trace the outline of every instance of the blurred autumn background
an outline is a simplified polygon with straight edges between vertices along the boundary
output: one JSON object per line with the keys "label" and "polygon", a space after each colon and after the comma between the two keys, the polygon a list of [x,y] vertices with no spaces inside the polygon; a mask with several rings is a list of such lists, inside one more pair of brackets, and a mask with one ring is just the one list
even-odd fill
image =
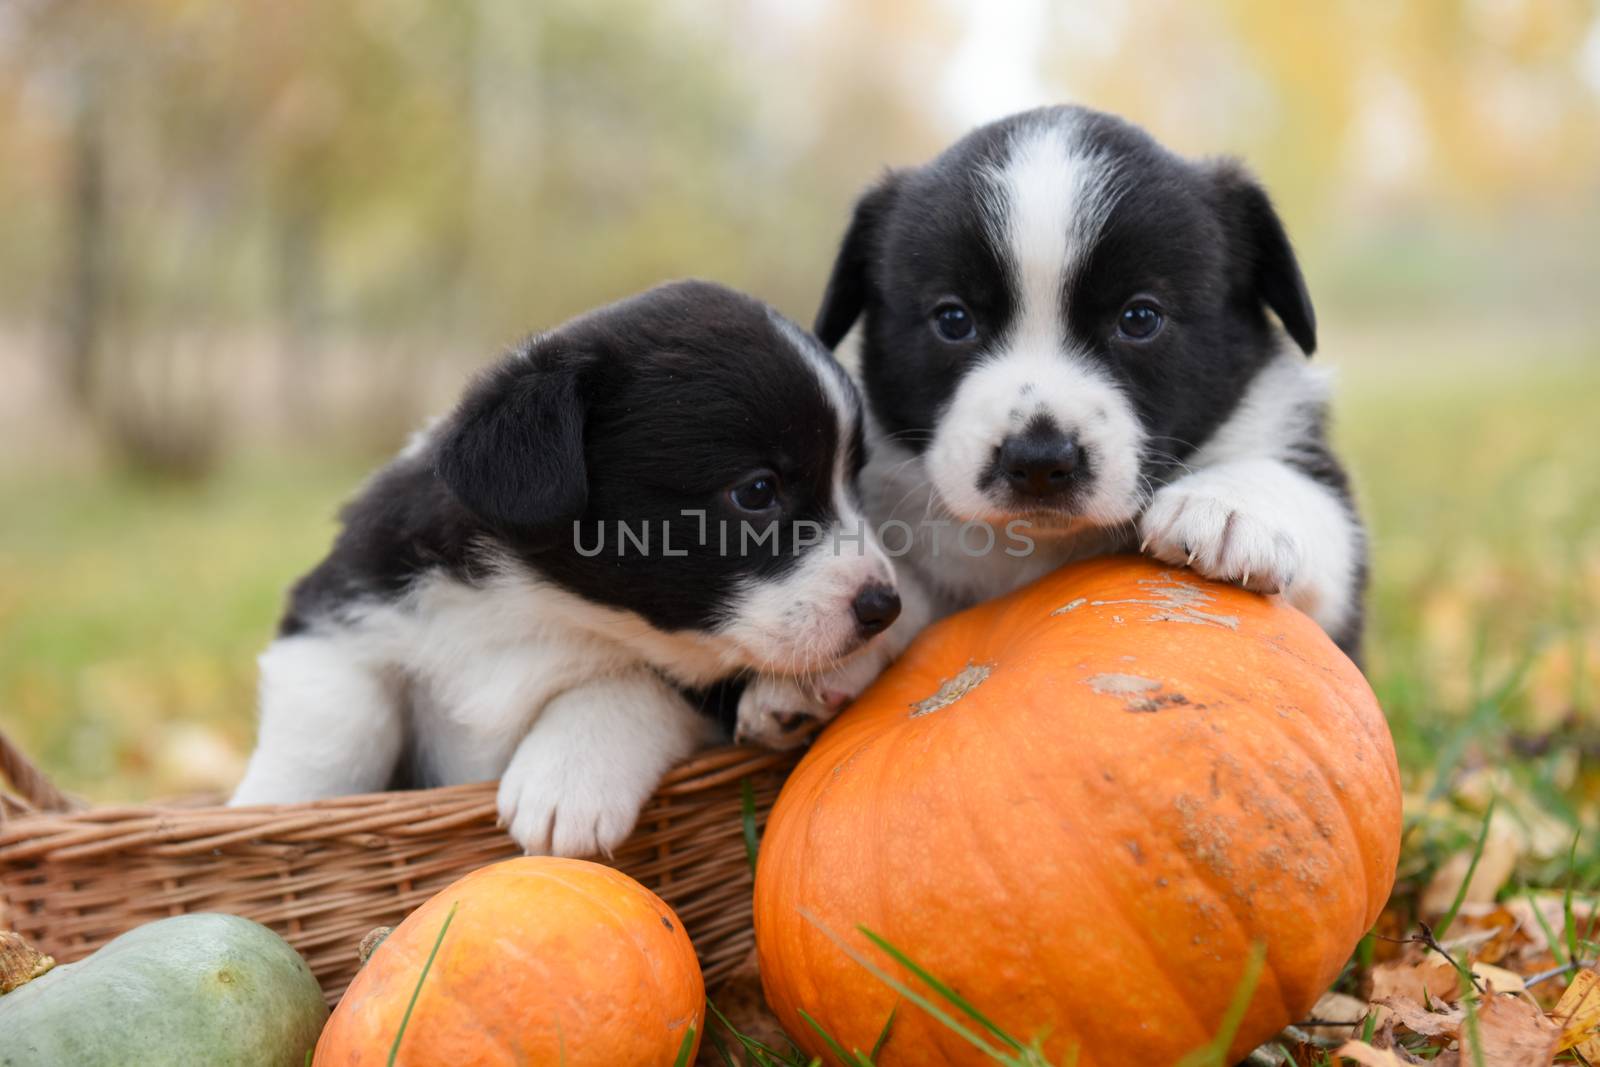
{"label": "blurred autumn background", "polygon": [[854,195],[887,165],[921,162],[973,124],[1040,103],[1074,100],[1128,115],[1183,152],[1241,154],[1266,178],[1300,248],[1324,328],[1318,358],[1340,371],[1339,431],[1374,530],[1375,577],[1367,667],[1394,725],[1412,798],[1405,877],[1421,883],[1473,839],[1490,796],[1501,797],[1491,834],[1504,871],[1474,892],[1600,878],[1594,834],[1568,859],[1574,831],[1600,822],[1600,464],[1594,456],[1600,353],[1600,7],[1584,0],[1092,2],[496,0],[281,0],[268,4],[155,0],[8,0],[0,6],[0,726],[68,787],[100,801],[230,787],[253,735],[254,656],[271,635],[283,590],[328,544],[336,505],[418,420],[446,404],[471,370],[520,334],[675,275],[698,274],[753,291],[808,322]]}

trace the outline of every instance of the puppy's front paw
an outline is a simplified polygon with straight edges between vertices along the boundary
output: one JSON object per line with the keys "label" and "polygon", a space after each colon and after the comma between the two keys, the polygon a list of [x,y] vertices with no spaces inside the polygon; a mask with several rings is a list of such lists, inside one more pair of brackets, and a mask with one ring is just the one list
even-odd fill
{"label": "puppy's front paw", "polygon": [[861,694],[887,665],[890,655],[880,644],[865,648],[825,674],[801,681],[762,675],[753,680],[741,695],[734,735],[735,741],[781,750],[798,747],[810,736],[814,723],[830,721],[847,704]]}
{"label": "puppy's front paw", "polygon": [[526,853],[576,857],[608,855],[629,836],[656,782],[635,779],[605,767],[572,760],[556,746],[523,744],[501,778],[497,801],[500,821]]}
{"label": "puppy's front paw", "polygon": [[1208,578],[1233,582],[1260,593],[1278,593],[1287,590],[1304,567],[1304,548],[1287,522],[1259,495],[1241,491],[1224,478],[1212,478],[1204,470],[1159,490],[1141,520],[1141,550],[1167,563],[1190,566]]}
{"label": "puppy's front paw", "polygon": [[733,739],[737,744],[752,744],[776,750],[792,749],[804,744],[814,724],[828,720],[837,709],[829,707],[820,692],[793,679],[761,675],[749,682],[740,697]]}

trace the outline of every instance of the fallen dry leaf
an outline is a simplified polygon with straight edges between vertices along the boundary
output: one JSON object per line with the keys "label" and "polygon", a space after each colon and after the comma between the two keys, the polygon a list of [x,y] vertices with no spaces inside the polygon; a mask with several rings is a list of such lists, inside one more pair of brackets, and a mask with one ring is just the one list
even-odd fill
{"label": "fallen dry leaf", "polygon": [[1473,1027],[1464,1025],[1461,1031],[1461,1062],[1467,1064],[1480,1062],[1493,1067],[1550,1067],[1563,1031],[1534,1005],[1515,995],[1505,994],[1486,998],[1477,1008],[1476,1041]]}
{"label": "fallen dry leaf", "polygon": [[1425,1005],[1435,1001],[1455,1001],[1460,995],[1460,976],[1454,965],[1439,955],[1431,953],[1419,960],[1403,957],[1378,964],[1373,969],[1370,976],[1371,1000],[1387,1003],[1399,1000],[1407,1000],[1419,1005]]}
{"label": "fallen dry leaf", "polygon": [[1536,894],[1532,900],[1522,896],[1511,898],[1501,906],[1516,919],[1520,932],[1536,949],[1549,949],[1549,943],[1544,931],[1548,927],[1553,933],[1564,929],[1564,905],[1561,893],[1546,893]]}
{"label": "fallen dry leaf", "polygon": [[1393,1049],[1379,1049],[1360,1041],[1349,1041],[1337,1049],[1335,1055],[1341,1058],[1351,1060],[1363,1067],[1408,1067],[1409,1061],[1401,1058]]}
{"label": "fallen dry leaf", "polygon": [[1500,963],[1511,944],[1518,936],[1515,918],[1508,910],[1477,905],[1478,914],[1469,914],[1465,906],[1452,929],[1455,935],[1443,942],[1443,946],[1455,954],[1464,954],[1475,960],[1490,963]]}
{"label": "fallen dry leaf", "polygon": [[1600,975],[1589,968],[1577,972],[1550,1017],[1563,1028],[1558,1044],[1558,1051],[1575,1048],[1590,1062],[1600,1061]]}
{"label": "fallen dry leaf", "polygon": [[1429,1010],[1417,1002],[1405,997],[1391,997],[1379,1002],[1391,1015],[1397,1024],[1419,1035],[1426,1036],[1453,1036],[1460,1030],[1465,1018],[1464,1011],[1459,1008],[1447,1008],[1443,1010]]}

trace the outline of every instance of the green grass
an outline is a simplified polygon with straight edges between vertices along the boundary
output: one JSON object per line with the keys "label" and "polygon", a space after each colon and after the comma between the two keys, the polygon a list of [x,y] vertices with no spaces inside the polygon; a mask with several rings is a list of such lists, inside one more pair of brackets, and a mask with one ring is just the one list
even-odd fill
{"label": "green grass", "polygon": [[[1474,359],[1455,370],[1438,355],[1416,358],[1394,351],[1356,363],[1341,382],[1337,438],[1355,473],[1358,491],[1372,530],[1373,572],[1365,665],[1393,730],[1408,791],[1413,796],[1402,873],[1420,879],[1446,853],[1472,848],[1488,804],[1498,795],[1502,812],[1526,837],[1519,873],[1540,887],[1560,886],[1569,875],[1590,891],[1600,882],[1600,835],[1591,834],[1570,859],[1567,848],[1579,826],[1600,822],[1600,706],[1600,463],[1593,455],[1591,405],[1600,392],[1599,340],[1593,350],[1515,370]],[[1413,360],[1421,366],[1394,369],[1393,360]]]}
{"label": "green grass", "polygon": [[180,736],[223,763],[247,752],[253,729],[254,658],[271,635],[287,585],[325,550],[334,530],[334,512],[365,472],[365,463],[349,459],[296,458],[240,462],[199,488],[165,485],[116,473],[57,470],[0,473],[0,725],[67,787],[101,800],[141,798],[205,783],[176,774],[167,750]]}

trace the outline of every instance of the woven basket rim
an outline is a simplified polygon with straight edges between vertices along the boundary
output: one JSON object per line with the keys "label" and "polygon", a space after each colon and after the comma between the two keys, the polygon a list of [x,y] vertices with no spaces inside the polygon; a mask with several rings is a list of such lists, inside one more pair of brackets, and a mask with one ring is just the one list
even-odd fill
{"label": "woven basket rim", "polygon": [[[495,815],[496,782],[491,781],[414,790],[354,794],[299,803],[241,806],[183,800],[88,806],[73,804],[0,733],[0,757],[9,751],[14,758],[0,762],[17,795],[14,812],[0,817],[0,860],[76,860],[138,847],[177,857],[260,839],[287,844],[343,838],[359,846],[363,837],[421,838]],[[705,750],[667,772],[655,792],[655,798],[687,797],[785,764],[793,754],[731,745]]]}

